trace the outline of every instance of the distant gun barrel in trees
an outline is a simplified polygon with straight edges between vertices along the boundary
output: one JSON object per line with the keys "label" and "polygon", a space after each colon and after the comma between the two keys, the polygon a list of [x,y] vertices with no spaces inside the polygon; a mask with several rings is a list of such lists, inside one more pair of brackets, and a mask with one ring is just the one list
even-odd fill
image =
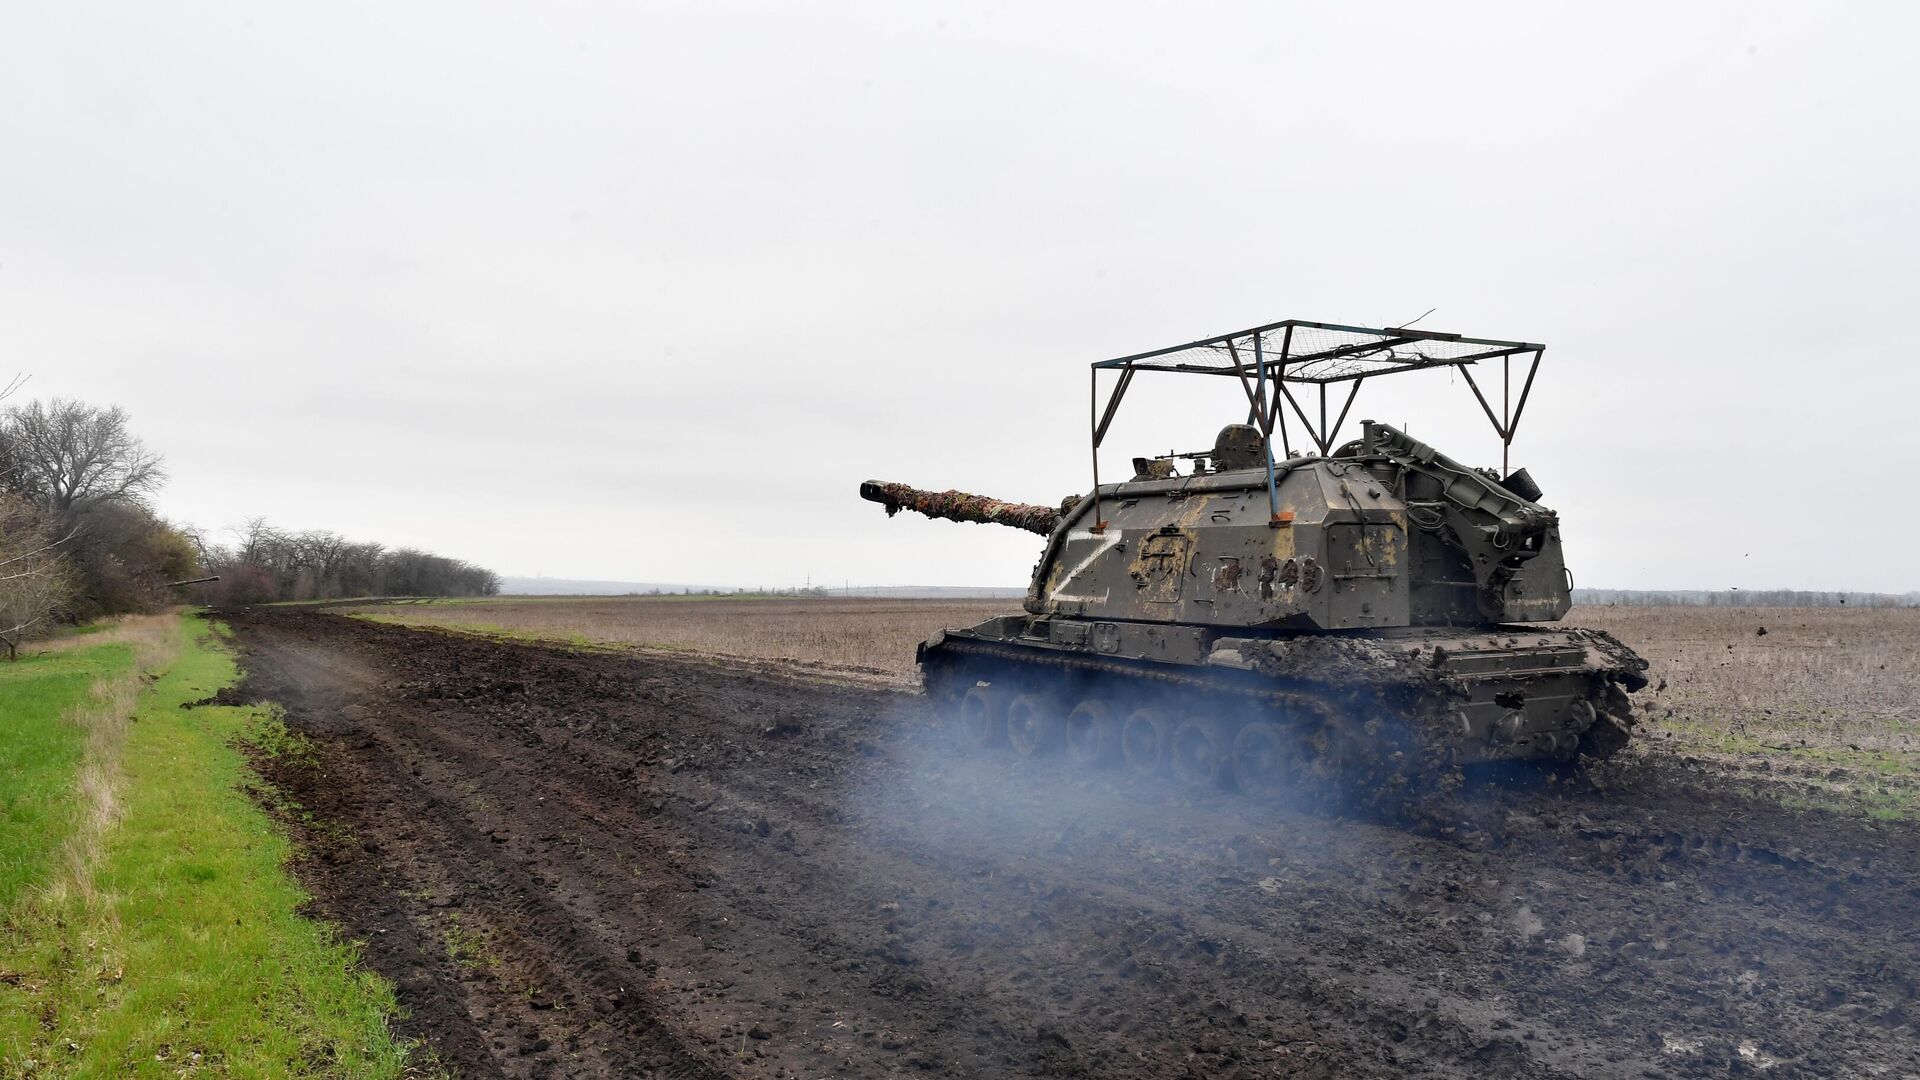
{"label": "distant gun barrel in trees", "polygon": [[216,575],[204,577],[171,582],[166,583],[166,587],[171,588],[175,588],[204,583],[216,582],[222,579]]}
{"label": "distant gun barrel in trees", "polygon": [[881,504],[890,517],[903,508],[932,518],[963,522],[974,522],[1009,526],[1045,536],[1051,534],[1061,519],[1063,508],[1042,505],[1012,503],[954,490],[934,492],[895,483],[868,481],[860,485],[860,495],[863,499]]}

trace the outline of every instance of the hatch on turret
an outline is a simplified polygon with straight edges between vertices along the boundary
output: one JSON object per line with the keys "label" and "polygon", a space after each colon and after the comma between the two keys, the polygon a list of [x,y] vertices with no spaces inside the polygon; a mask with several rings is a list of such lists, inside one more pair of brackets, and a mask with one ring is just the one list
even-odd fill
{"label": "hatch on turret", "polygon": [[1407,625],[1409,615],[1409,591],[1403,580],[1406,546],[1405,532],[1398,524],[1374,522],[1339,522],[1326,527],[1330,593],[1328,626],[1335,628],[1352,628]]}
{"label": "hatch on turret", "polygon": [[1144,537],[1138,543],[1138,551],[1129,568],[1129,575],[1139,588],[1139,600],[1148,603],[1175,603],[1179,601],[1193,539],[1190,534],[1164,530]]}

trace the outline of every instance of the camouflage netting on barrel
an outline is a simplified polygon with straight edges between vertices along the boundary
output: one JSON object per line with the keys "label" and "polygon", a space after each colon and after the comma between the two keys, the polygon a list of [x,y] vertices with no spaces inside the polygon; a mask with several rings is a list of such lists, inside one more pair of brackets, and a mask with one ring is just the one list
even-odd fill
{"label": "camouflage netting on barrel", "polygon": [[861,497],[883,505],[890,516],[902,509],[908,509],[929,517],[955,521],[1004,525],[1043,535],[1051,534],[1062,516],[1059,508],[1044,505],[1012,503],[954,490],[935,492],[914,488],[903,484],[869,481],[861,486]]}

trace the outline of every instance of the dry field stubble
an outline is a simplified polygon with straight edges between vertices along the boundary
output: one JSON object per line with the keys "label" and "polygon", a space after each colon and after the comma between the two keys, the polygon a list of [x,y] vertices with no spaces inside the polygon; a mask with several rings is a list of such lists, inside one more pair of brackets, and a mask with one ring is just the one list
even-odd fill
{"label": "dry field stubble", "polygon": [[1920,809],[1920,609],[1818,608],[1587,607],[1574,610],[1568,622],[1612,631],[1650,660],[1652,685],[1635,697],[1647,742],[1713,761],[1745,777],[1788,787],[1806,801],[1863,807],[1883,815],[1910,815]]}
{"label": "dry field stubble", "polygon": [[[1653,685],[1636,697],[1648,744],[1708,758],[1748,776],[1786,782],[1817,802],[1828,796],[1890,812],[1908,812],[1920,803],[1920,609],[1640,607],[1576,608],[1567,622],[1610,630],[1650,660]],[[862,672],[901,685],[912,681],[914,644],[933,631],[1019,610],[1019,600],[624,598],[516,598],[359,608],[376,620],[590,644],[655,648]]]}
{"label": "dry field stubble", "polygon": [[1920,748],[1920,609],[1633,607],[1586,607],[1574,610],[1568,622],[1609,630],[1634,646],[1653,663],[1654,684],[1668,683],[1654,698],[1679,720],[1717,732],[1804,741],[1808,744],[1908,751]]}
{"label": "dry field stubble", "polygon": [[632,646],[763,660],[782,660],[883,675],[905,684],[915,679],[914,644],[939,629],[973,624],[991,616],[1020,611],[1020,600],[825,599],[692,597],[522,598],[395,605],[354,609],[376,620],[589,644]]}

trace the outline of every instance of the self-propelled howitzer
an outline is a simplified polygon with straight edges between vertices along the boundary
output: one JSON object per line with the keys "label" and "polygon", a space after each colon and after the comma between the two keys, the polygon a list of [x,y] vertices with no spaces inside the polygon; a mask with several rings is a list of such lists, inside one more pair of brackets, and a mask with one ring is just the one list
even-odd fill
{"label": "self-propelled howitzer", "polygon": [[[1110,763],[1263,793],[1335,774],[1401,778],[1486,761],[1604,756],[1624,745],[1634,722],[1626,694],[1645,685],[1645,662],[1611,636],[1596,630],[1519,625],[1557,622],[1571,607],[1571,578],[1563,559],[1559,520],[1527,473],[1472,469],[1389,425],[1362,420],[1360,437],[1335,449],[1327,424],[1309,425],[1288,384],[1353,369],[1263,346],[1278,328],[1324,327],[1292,322],[1215,340],[1241,368],[1252,422],[1226,426],[1208,451],[1134,460],[1134,477],[1051,507],[869,481],[860,487],[863,498],[943,519],[1011,525],[1047,536],[1022,613],[936,634],[919,648],[928,693],[953,712],[967,740],[1030,755],[1061,751],[1087,767]],[[1510,345],[1437,335],[1413,358],[1386,344],[1365,355],[1396,370],[1442,364],[1431,353],[1480,353]],[[1275,456],[1270,449],[1280,402],[1292,404],[1314,450]],[[1334,328],[1335,359],[1355,360],[1368,345],[1408,338],[1414,331]],[[1120,368],[1120,393],[1128,380],[1160,352]],[[1518,412],[1494,419],[1506,445]]]}

